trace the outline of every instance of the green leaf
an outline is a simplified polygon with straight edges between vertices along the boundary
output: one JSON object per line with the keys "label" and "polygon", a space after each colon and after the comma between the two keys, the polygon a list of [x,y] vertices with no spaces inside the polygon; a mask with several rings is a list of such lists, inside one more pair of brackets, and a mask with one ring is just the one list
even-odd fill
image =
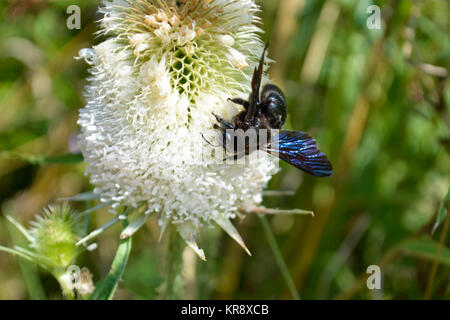
{"label": "green leaf", "polygon": [[[131,237],[121,241],[117,250],[116,255],[112,263],[110,271],[105,279],[102,283],[97,286],[91,298],[93,300],[111,300],[113,297],[117,288],[119,282],[125,269],[130,253],[132,244]],[[124,228],[126,228],[126,223],[124,223]]]}
{"label": "green leaf", "polygon": [[447,193],[447,194],[441,203],[440,206],[438,214],[436,218],[436,220],[433,226],[431,234],[433,234],[442,223],[445,219],[448,212],[447,211],[448,206],[450,199],[450,187]]}
{"label": "green leaf", "polygon": [[450,249],[443,245],[439,257],[437,257],[437,253],[439,245],[440,244],[432,240],[422,239],[410,241],[401,244],[399,248],[405,253],[411,255],[431,260],[438,258],[438,262],[446,265],[450,267]]}
{"label": "green leaf", "polygon": [[41,156],[29,155],[15,152],[11,151],[0,151],[0,156],[6,157],[8,158],[19,159],[35,165],[48,164],[71,164],[80,162],[84,161],[81,153],[69,153],[61,155],[53,156]]}

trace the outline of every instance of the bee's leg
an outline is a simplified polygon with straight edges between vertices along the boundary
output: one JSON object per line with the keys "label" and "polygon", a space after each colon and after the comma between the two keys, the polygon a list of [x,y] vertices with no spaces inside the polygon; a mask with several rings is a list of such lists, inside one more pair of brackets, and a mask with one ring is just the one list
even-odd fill
{"label": "bee's leg", "polygon": [[220,123],[221,127],[221,129],[234,129],[234,128],[233,124],[225,120],[221,117],[213,112],[212,114],[215,116],[216,120]]}
{"label": "bee's leg", "polygon": [[209,144],[210,146],[215,147],[220,147],[223,145],[217,144],[218,145],[214,145],[209,141],[207,140],[203,134],[202,132],[201,135],[205,142]]}
{"label": "bee's leg", "polygon": [[228,101],[230,101],[236,104],[238,104],[244,106],[245,110],[248,110],[249,106],[249,102],[243,99],[239,98],[232,98],[234,99],[228,98]]}

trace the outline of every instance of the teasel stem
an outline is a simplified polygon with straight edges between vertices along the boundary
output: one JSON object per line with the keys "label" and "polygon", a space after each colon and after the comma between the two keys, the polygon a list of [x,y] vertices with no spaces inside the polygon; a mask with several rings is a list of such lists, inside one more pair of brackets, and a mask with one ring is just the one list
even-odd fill
{"label": "teasel stem", "polygon": [[302,300],[296,288],[295,284],[286,264],[283,257],[270,226],[265,216],[261,214],[257,214],[263,227],[264,233],[268,241],[274,256],[276,262],[279,268],[288,289],[292,296],[293,300]]}
{"label": "teasel stem", "polygon": [[170,223],[165,232],[167,237],[165,262],[163,266],[163,272],[164,281],[161,287],[161,299],[168,300],[179,299],[183,298],[183,282],[182,271],[183,261],[182,256],[185,245],[178,233],[176,228],[177,227]]}

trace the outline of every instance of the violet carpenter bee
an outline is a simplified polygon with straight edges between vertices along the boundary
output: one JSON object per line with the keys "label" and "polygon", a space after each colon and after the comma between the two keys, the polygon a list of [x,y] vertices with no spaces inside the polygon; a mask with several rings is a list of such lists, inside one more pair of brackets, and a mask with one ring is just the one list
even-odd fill
{"label": "violet carpenter bee", "polygon": [[[234,103],[242,105],[245,110],[236,115],[230,122],[213,113],[219,124],[214,127],[222,131],[222,146],[235,160],[256,150],[262,150],[281,159],[298,168],[314,176],[325,177],[332,175],[332,166],[325,154],[320,151],[314,139],[304,132],[296,131],[280,130],[286,119],[286,100],[281,90],[273,84],[267,84],[260,90],[265,54],[268,44],[264,48],[258,67],[254,71],[251,86],[251,92],[248,101],[238,98],[228,99]],[[240,148],[238,141],[244,141]]]}

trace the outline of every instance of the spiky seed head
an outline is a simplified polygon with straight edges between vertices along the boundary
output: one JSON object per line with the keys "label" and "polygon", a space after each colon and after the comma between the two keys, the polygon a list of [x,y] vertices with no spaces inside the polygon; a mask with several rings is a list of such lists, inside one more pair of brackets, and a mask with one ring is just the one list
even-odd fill
{"label": "spiky seed head", "polygon": [[81,225],[77,213],[66,203],[59,205],[52,205],[45,209],[42,214],[38,216],[32,223],[32,228],[29,230],[32,237],[32,241],[30,245],[37,253],[53,262],[54,265],[61,268],[65,268],[74,263],[75,259],[80,252],[80,248],[76,246],[76,243],[82,235]]}

